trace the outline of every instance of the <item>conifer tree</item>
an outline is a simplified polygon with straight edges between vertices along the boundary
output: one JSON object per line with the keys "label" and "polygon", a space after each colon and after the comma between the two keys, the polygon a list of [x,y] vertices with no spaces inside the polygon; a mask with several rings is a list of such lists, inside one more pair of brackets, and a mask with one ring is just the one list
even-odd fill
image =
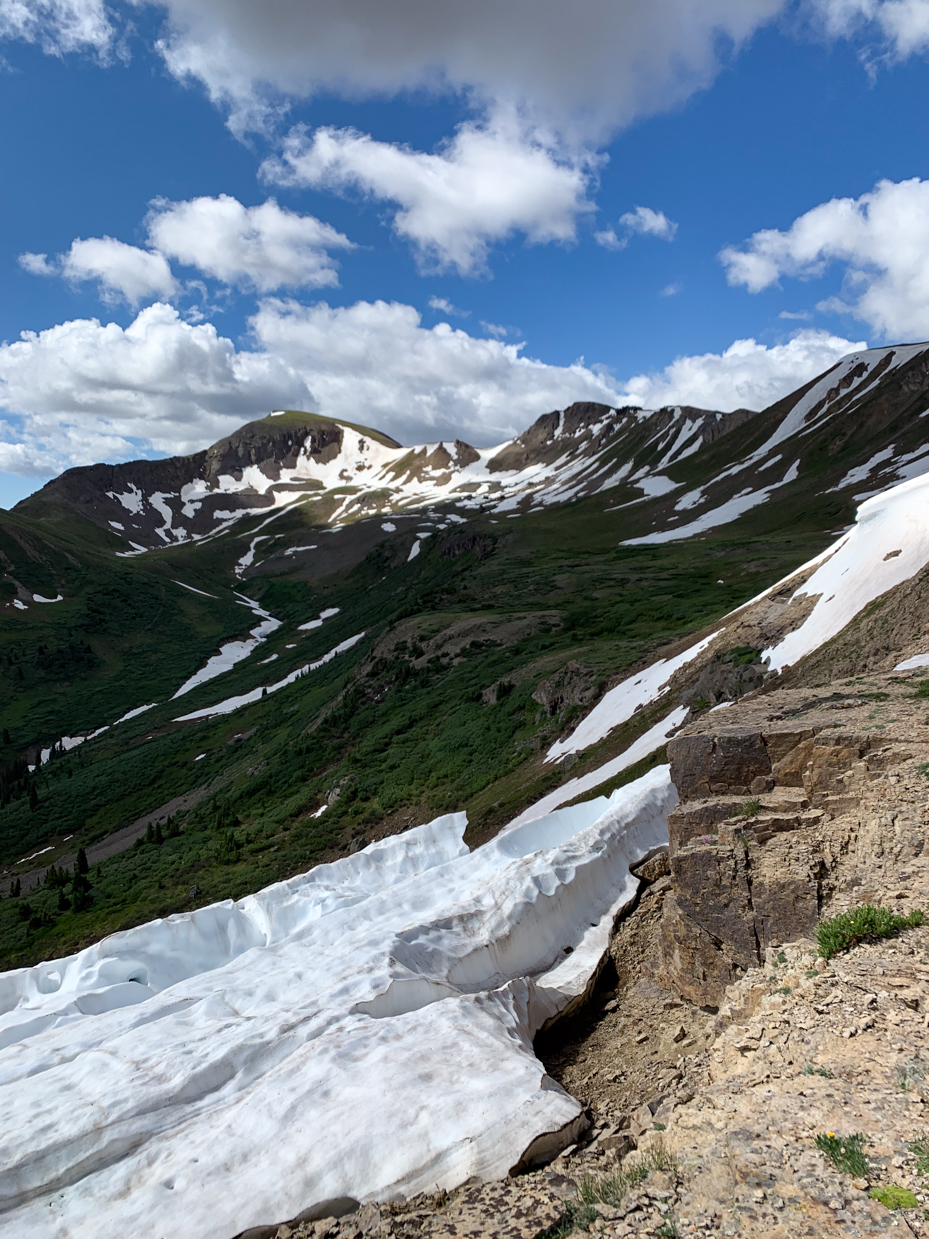
{"label": "conifer tree", "polygon": [[85,849],[80,847],[77,854],[76,867],[77,873],[82,874],[87,874],[89,870],[89,865],[86,854]]}

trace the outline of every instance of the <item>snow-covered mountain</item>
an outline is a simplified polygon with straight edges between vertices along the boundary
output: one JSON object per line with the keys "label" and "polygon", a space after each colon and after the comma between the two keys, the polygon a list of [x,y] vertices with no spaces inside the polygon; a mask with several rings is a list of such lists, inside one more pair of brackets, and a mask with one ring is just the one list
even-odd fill
{"label": "snow-covered mountain", "polygon": [[[269,516],[294,505],[310,505],[314,519],[333,526],[368,516],[409,512],[440,503],[463,509],[503,512],[559,502],[608,489],[632,476],[634,454],[649,451],[659,456],[658,470],[687,456],[753,416],[745,410],[727,414],[677,407],[650,412],[636,408],[614,409],[600,404],[578,404],[543,416],[520,438],[480,451],[459,440],[404,448],[378,431],[294,411],[279,411],[249,424],[204,452],[165,460],[71,469],[17,509],[29,515],[50,503],[70,505],[138,550],[216,537],[247,516]],[[634,474],[644,493],[651,493],[648,466]]]}
{"label": "snow-covered mountain", "polygon": [[[299,506],[313,525],[340,527],[365,518],[410,515],[441,505],[442,512],[514,514],[613,491],[624,509],[655,500],[647,530],[629,541],[649,542],[693,536],[780,496],[803,476],[817,475],[817,489],[864,495],[929,469],[929,423],[920,419],[929,408],[929,344],[867,350],[850,355],[812,383],[759,414],[740,409],[730,414],[679,406],[650,410],[581,403],[540,417],[522,436],[501,445],[479,450],[459,440],[404,447],[378,431],[299,412],[274,412],[194,456],[71,469],[15,508],[25,516],[40,517],[52,506],[73,509],[119,537],[131,553],[216,538],[250,518],[268,519]],[[719,449],[694,476],[688,476],[687,461],[720,439]]]}

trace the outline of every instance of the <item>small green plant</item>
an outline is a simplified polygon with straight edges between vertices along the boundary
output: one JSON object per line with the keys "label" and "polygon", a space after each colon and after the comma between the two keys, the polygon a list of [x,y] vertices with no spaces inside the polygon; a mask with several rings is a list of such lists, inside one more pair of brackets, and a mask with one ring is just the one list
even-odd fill
{"label": "small green plant", "polygon": [[662,1132],[666,1130],[666,1125],[660,1122],[656,1122],[652,1124],[654,1130]]}
{"label": "small green plant", "polygon": [[678,1239],[679,1232],[673,1222],[665,1221],[658,1228],[654,1233],[656,1236],[660,1236],[664,1239]]}
{"label": "small green plant", "polygon": [[897,1079],[898,1087],[903,1091],[909,1091],[924,1081],[926,1077],[926,1068],[919,1060],[914,1058],[897,1068]]}
{"label": "small green plant", "polygon": [[921,1176],[929,1175],[929,1138],[923,1137],[909,1143],[907,1147],[916,1157],[916,1173]]}
{"label": "small green plant", "polygon": [[[929,762],[917,764],[916,770],[919,774],[929,778]],[[929,722],[929,718],[927,718],[927,722]]]}
{"label": "small green plant", "polygon": [[777,994],[788,995],[792,994],[792,988],[789,986],[783,986],[778,988],[773,992]]}
{"label": "small green plant", "polygon": [[924,914],[920,909],[904,917],[882,907],[867,904],[821,922],[817,931],[817,939],[820,956],[827,960],[861,942],[875,941],[895,936],[904,929],[924,924]]}
{"label": "small green plant", "polygon": [[695,697],[690,701],[692,711],[696,712],[704,710],[709,707],[709,700],[701,697]]}
{"label": "small green plant", "polygon": [[809,1063],[804,1069],[802,1074],[807,1076],[816,1075],[826,1079],[834,1079],[834,1074],[829,1070],[822,1067],[815,1067]]}
{"label": "small green plant", "polygon": [[757,816],[761,811],[762,806],[760,800],[753,799],[746,802],[739,810],[739,815],[749,818]]}
{"label": "small green plant", "polygon": [[929,679],[923,679],[918,683],[914,696],[918,698],[925,698],[929,697]]}
{"label": "small green plant", "polygon": [[913,1191],[894,1185],[882,1185],[871,1188],[870,1196],[878,1201],[886,1207],[891,1210],[914,1208],[919,1204]]}
{"label": "small green plant", "polygon": [[869,1168],[863,1149],[866,1139],[864,1135],[860,1133],[842,1137],[830,1132],[817,1134],[814,1141],[817,1148],[824,1153],[839,1171],[855,1177],[865,1177],[868,1173]]}
{"label": "small green plant", "polygon": [[783,951],[779,951],[776,957],[776,962],[780,965],[784,965],[787,961],[786,955]]}

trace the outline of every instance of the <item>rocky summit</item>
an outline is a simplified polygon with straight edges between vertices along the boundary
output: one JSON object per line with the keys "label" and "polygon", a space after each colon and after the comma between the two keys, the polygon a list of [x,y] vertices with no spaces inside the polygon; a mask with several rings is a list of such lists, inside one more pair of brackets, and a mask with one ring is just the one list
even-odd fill
{"label": "rocky summit", "polygon": [[205,1239],[619,1235],[867,1236],[929,1229],[929,872],[925,846],[929,815],[929,345],[904,345],[856,353],[776,405],[756,413],[576,405],[546,414],[512,442],[486,449],[455,441],[407,448],[363,426],[278,410],[196,456],[72,470],[0,518],[0,1087],[4,1094],[0,1234],[73,1239],[118,1235]]}

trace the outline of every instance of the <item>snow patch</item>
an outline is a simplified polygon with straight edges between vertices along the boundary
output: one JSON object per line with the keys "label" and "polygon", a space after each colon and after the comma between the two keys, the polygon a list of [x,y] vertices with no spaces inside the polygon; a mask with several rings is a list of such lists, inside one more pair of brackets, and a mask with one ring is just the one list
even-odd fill
{"label": "snow patch", "polygon": [[[628,866],[667,840],[666,818],[678,799],[664,766],[612,795],[508,830],[472,853],[463,842],[465,814],[450,815],[248,896],[116,933],[78,954],[0,976],[0,1090],[5,1118],[0,1148],[16,1196],[6,1201],[5,1229],[34,1239],[93,1239],[118,1232],[142,1239],[220,1239],[342,1195],[368,1200],[452,1187],[473,1176],[503,1178],[533,1138],[569,1129],[582,1113],[579,1104],[547,1077],[531,1046],[541,1025],[583,993],[607,948],[614,918],[636,893]],[[255,1157],[257,1146],[275,1151],[272,1159]]]}
{"label": "snow patch", "polygon": [[203,718],[227,714],[245,706],[257,702],[264,696],[276,692],[317,669],[340,654],[347,651],[363,639],[366,633],[362,632],[344,641],[329,651],[318,660],[298,669],[276,683],[254,689],[247,693],[231,697],[212,706],[178,717],[175,721],[191,721]]}
{"label": "snow patch", "polygon": [[603,739],[612,730],[632,717],[636,710],[658,699],[675,673],[694,659],[721,633],[721,629],[670,659],[661,659],[608,691],[581,722],[570,736],[553,744],[546,755],[547,762],[559,759],[571,752],[578,752]]}

